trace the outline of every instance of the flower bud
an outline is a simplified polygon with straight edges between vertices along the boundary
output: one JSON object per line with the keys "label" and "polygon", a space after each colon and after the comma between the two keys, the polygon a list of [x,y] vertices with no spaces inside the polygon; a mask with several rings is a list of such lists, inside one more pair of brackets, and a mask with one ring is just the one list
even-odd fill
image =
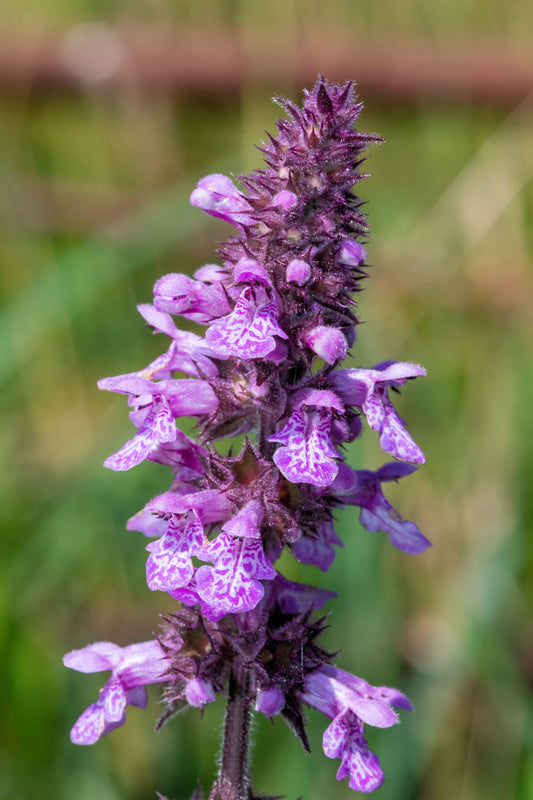
{"label": "flower bud", "polygon": [[346,355],[348,346],[346,339],[341,331],[336,328],[325,326],[317,326],[310,331],[305,340],[308,347],[314,351],[317,355],[329,364],[333,364],[344,359]]}
{"label": "flower bud", "polygon": [[298,199],[297,195],[292,192],[287,190],[283,190],[275,195],[272,201],[272,205],[276,207],[282,208],[284,211],[288,212],[295,208],[298,203]]}
{"label": "flower bud", "polygon": [[186,698],[189,705],[196,707],[203,707],[209,702],[213,702],[215,699],[215,695],[213,687],[210,682],[206,682],[200,678],[193,678],[187,682],[185,690]]}
{"label": "flower bud", "polygon": [[352,239],[344,239],[339,248],[336,259],[337,264],[352,267],[356,267],[362,264],[366,257],[366,252],[364,247],[358,242]]}
{"label": "flower bud", "polygon": [[213,174],[203,178],[198,182],[197,187],[192,193],[190,199],[191,204],[212,215],[238,226],[249,224],[251,220],[247,213],[250,209],[250,205],[240,193],[229,177],[221,174]]}
{"label": "flower bud", "polygon": [[279,688],[275,686],[268,689],[258,691],[256,699],[255,709],[268,717],[272,717],[280,713],[285,704],[285,699],[283,694]]}
{"label": "flower bud", "polygon": [[286,273],[286,278],[288,282],[295,283],[299,286],[303,286],[309,279],[311,275],[311,267],[306,261],[299,259],[294,259],[287,264]]}

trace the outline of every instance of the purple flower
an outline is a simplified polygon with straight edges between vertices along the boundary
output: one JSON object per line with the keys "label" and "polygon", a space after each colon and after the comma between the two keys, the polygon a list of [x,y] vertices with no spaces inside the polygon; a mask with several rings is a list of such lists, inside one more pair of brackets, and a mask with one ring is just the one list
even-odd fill
{"label": "purple flower", "polygon": [[214,567],[203,566],[198,569],[196,575],[197,591],[205,605],[209,606],[214,616],[219,618],[228,613],[240,613],[252,610],[265,594],[261,579],[272,580],[277,574],[271,563],[265,555],[261,538],[255,538],[253,528],[250,535],[243,537],[233,537],[224,531],[197,555],[204,561],[214,562]]}
{"label": "purple flower", "polygon": [[193,511],[197,513],[203,524],[208,524],[227,519],[230,515],[232,508],[231,502],[224,493],[214,489],[210,489],[182,495],[171,492],[166,492],[152,499],[145,508],[154,513],[168,517],[173,514],[180,515]]}
{"label": "purple flower", "polygon": [[[430,544],[413,522],[403,520],[383,495],[382,483],[410,474],[415,467],[393,462],[374,472],[349,467],[343,460],[343,446],[361,436],[363,415],[380,436],[381,447],[400,461],[420,463],[425,459],[390,402],[388,391],[426,372],[416,364],[387,362],[370,369],[335,369],[356,342],[357,310],[354,294],[362,289],[368,228],[362,200],[354,194],[367,143],[378,138],[353,128],[361,106],[354,101],[351,82],[335,87],[321,77],[300,108],[281,100],[288,118],[278,122],[278,133],[261,146],[267,167],[239,178],[239,188],[225,175],[212,174],[199,181],[190,203],[236,227],[217,252],[221,264],[205,264],[192,277],[172,272],[155,282],[153,303],[137,307],[151,329],[168,337],[167,350],[141,371],[102,380],[99,388],[126,394],[136,435],[104,463],[115,470],[127,469],[147,458],[171,469],[170,489],[149,501],[126,525],[150,537],[146,567],[147,586],[179,600],[178,608],[166,615],[160,640],[122,649],[105,642],[66,655],[65,664],[81,671],[112,670],[100,697],[73,727],[73,741],[88,743],[125,721],[126,704],[145,705],[147,682],[166,682],[162,724],[185,704],[202,709],[222,693],[228,704],[220,770],[209,796],[255,797],[242,756],[247,750],[248,717],[253,707],[269,718],[281,714],[308,749],[303,704],[322,710],[330,722],[322,741],[327,756],[342,760],[336,777],[348,777],[352,789],[369,792],[384,780],[378,758],[368,749],[363,726],[389,727],[399,720],[393,707],[411,709],[408,699],[394,689],[375,687],[331,665],[333,655],[318,644],[327,617],[316,613],[335,593],[285,579],[274,566],[286,548],[301,562],[327,571],[341,542],[334,529],[334,511],[344,504],[358,505],[362,524],[370,531],[384,530],[393,545],[411,554],[423,551]],[[174,314],[206,327],[204,337],[176,328]],[[175,422],[183,415],[197,420],[197,441],[182,433]],[[219,440],[245,433],[242,448],[214,446]]]}
{"label": "purple flower", "polygon": [[251,224],[252,220],[249,215],[251,209],[250,205],[227,176],[220,174],[213,174],[203,178],[198,182],[197,187],[192,193],[190,200],[191,204],[198,207],[209,214],[222,219],[236,226],[247,225]]}
{"label": "purple flower", "polygon": [[384,778],[380,765],[379,758],[369,750],[364,734],[364,727],[357,715],[347,709],[338,714],[323,734],[323,748],[327,758],[341,758],[341,764],[336,775],[337,781],[349,777],[349,785],[351,789],[367,793],[375,790],[382,785]]}
{"label": "purple flower", "polygon": [[150,553],[146,566],[147,582],[148,586],[151,590],[168,591],[183,587],[188,585],[194,573],[192,558],[200,552],[206,538],[204,529],[196,512],[192,511],[180,516],[174,515],[170,518],[165,534],[158,540],[150,543],[146,548]]}
{"label": "purple flower", "polygon": [[184,480],[187,475],[190,482],[205,474],[204,460],[207,456],[207,451],[177,428],[176,437],[172,442],[162,442],[148,454],[148,458],[156,463],[172,467]]}
{"label": "purple flower", "polygon": [[170,337],[172,341],[167,352],[160,356],[137,375],[148,380],[153,380],[154,377],[163,379],[172,377],[171,372],[178,371],[198,377],[212,378],[218,375],[218,369],[211,359],[216,356],[206,345],[202,338],[196,334],[178,330],[169,314],[160,311],[150,304],[139,304],[137,308],[150,327],[154,328],[154,333],[163,333]]}
{"label": "purple flower", "polygon": [[334,459],[339,459],[340,455],[333,446],[331,438],[332,410],[343,412],[343,406],[332,391],[306,389],[296,393],[292,403],[295,409],[282,429],[269,437],[269,441],[282,443],[282,447],[278,448],[274,455],[274,461],[284,476],[294,483],[303,482],[325,487],[334,480],[339,468]]}
{"label": "purple flower", "polygon": [[292,547],[293,553],[300,562],[317,566],[320,569],[325,572],[329,569],[335,558],[334,545],[342,547],[344,546],[342,541],[336,533],[332,520],[324,520],[318,524],[315,530],[297,540]]}
{"label": "purple flower", "polygon": [[332,386],[345,403],[361,407],[365,413],[369,426],[380,433],[380,443],[383,450],[401,460],[417,463],[425,463],[424,454],[406,431],[403,422],[395,410],[388,396],[388,386],[403,385],[408,378],[426,375],[426,369],[413,363],[394,362],[377,366],[373,369],[341,369],[332,374],[331,379]]}
{"label": "purple flower", "polygon": [[365,681],[337,668],[326,665],[307,676],[301,696],[305,702],[321,711],[332,720],[323,737],[324,753],[331,758],[342,758],[336,779],[341,780],[348,776],[351,789],[369,793],[383,783],[383,774],[377,757],[368,748],[364,735],[363,722],[383,729],[400,721],[392,706],[412,711],[410,701],[399,691],[386,687],[373,687]]}
{"label": "purple flower", "polygon": [[71,741],[76,744],[93,744],[103,735],[126,723],[126,706],[131,705],[142,708],[146,706],[147,700],[146,685],[167,680],[170,663],[158,642],[151,640],[122,648],[110,642],[98,642],[81,649],[72,651],[65,655],[63,661],[66,667],[87,673],[111,670],[111,675],[100,694],[99,698],[84,711],[71,730]]}
{"label": "purple flower", "polygon": [[390,542],[399,549],[409,554],[419,554],[431,546],[431,542],[425,537],[415,523],[408,520],[404,520],[386,499],[381,488],[381,483],[388,481],[396,481],[400,478],[413,472],[417,468],[407,464],[400,464],[392,462],[381,467],[378,471],[358,470],[353,472],[354,483],[350,490],[336,495],[343,503],[361,506],[360,523],[370,532],[382,531],[386,533]]}
{"label": "purple flower", "polygon": [[213,319],[219,317],[228,312],[229,308],[227,297],[222,286],[221,281],[223,274],[216,265],[206,265],[194,274],[199,278],[205,278],[195,280],[183,274],[177,273],[168,274],[159,279],[154,286],[154,306],[158,311],[181,316],[199,323],[208,323]]}
{"label": "purple flower", "polygon": [[278,323],[278,307],[271,283],[263,267],[252,259],[244,258],[239,261],[235,269],[235,277],[237,281],[249,284],[242,291],[231,313],[213,322],[206,332],[205,339],[206,343],[219,358],[226,359],[233,356],[242,359],[250,359],[265,358],[275,350],[277,345],[276,337],[287,340],[287,335]]}
{"label": "purple flower", "polygon": [[226,521],[218,537],[197,551],[196,555],[203,561],[212,561],[215,567],[201,566],[196,573],[196,585],[198,596],[208,610],[209,618],[217,619],[226,613],[240,613],[249,611],[256,607],[264,595],[264,589],[260,579],[273,579],[277,574],[270,561],[265,555],[261,538],[261,524],[266,514],[259,500],[251,499],[236,514]]}
{"label": "purple flower", "polygon": [[209,414],[215,411],[219,402],[210,384],[206,381],[189,379],[152,382],[135,374],[131,374],[102,379],[98,383],[99,388],[130,395],[130,403],[133,407],[132,418],[139,429],[135,437],[124,445],[118,452],[106,459],[104,465],[115,470],[126,470],[140,463],[163,443],[173,442],[178,436],[174,420],[180,416]]}
{"label": "purple flower", "polygon": [[201,556],[209,544],[205,534],[204,525],[220,521],[228,515],[231,505],[224,495],[215,490],[206,490],[187,495],[178,495],[171,492],[159,496],[148,503],[145,510],[155,512],[168,518],[164,532],[157,526],[148,526],[144,520],[138,525],[144,533],[161,536],[155,541],[150,543],[146,548],[150,553],[146,567],[148,585],[150,589],[169,592],[188,586],[194,576],[193,556]]}

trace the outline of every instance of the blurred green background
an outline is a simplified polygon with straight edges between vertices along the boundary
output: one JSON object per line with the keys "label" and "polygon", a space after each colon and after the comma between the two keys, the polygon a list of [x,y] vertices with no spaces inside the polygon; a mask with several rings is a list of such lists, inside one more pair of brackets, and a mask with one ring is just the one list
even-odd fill
{"label": "blurred green background", "polygon": [[[147,463],[124,475],[105,471],[101,462],[132,434],[124,398],[97,393],[96,379],[141,368],[162,351],[163,340],[150,336],[134,306],[150,300],[153,281],[166,271],[190,271],[213,259],[214,243],[228,234],[227,226],[188,207],[188,197],[198,178],[214,170],[237,174],[261,165],[254,146],[275,123],[274,92],[298,99],[320,70],[336,80],[361,76],[362,129],[380,132],[388,141],[368,154],[372,178],[359,185],[370,215],[372,276],[360,301],[362,319],[354,363],[365,367],[389,358],[424,363],[429,377],[409,385],[396,404],[427,456],[428,465],[387,494],[403,515],[416,521],[435,546],[422,556],[408,557],[359,527],[356,514],[343,513],[338,522],[346,547],[327,576],[284,559],[289,577],[337,589],[325,643],[342,650],[337,663],[376,684],[398,685],[411,696],[416,710],[392,730],[367,732],[387,775],[379,800],[524,800],[533,797],[531,686],[533,677],[532,402],[533,102],[512,85],[532,38],[530,0],[447,0],[443,2],[340,0],[205,1],[30,0],[0,8],[0,253],[1,507],[0,618],[0,799],[145,800],[160,792],[175,800],[189,798],[198,775],[206,789],[213,777],[223,706],[183,715],[154,735],[158,706],[157,687],[146,711],[130,710],[128,724],[90,749],[70,744],[69,727],[97,694],[101,676],[81,676],[62,667],[62,653],[97,639],[124,644],[149,638],[172,602],[144,585],[145,539],[124,530],[125,520],[169,483],[165,469]],[[320,749],[325,719],[309,712],[313,756],[307,756],[281,721],[255,723],[253,775],[256,791],[316,800],[354,796]],[[154,37],[143,67],[152,77],[124,70],[123,37]],[[376,436],[369,431],[351,451],[351,464],[375,469],[383,462]],[[230,31],[237,71],[235,80],[225,44]],[[458,41],[470,66],[463,70],[454,49]],[[174,59],[181,78],[166,83]]]}

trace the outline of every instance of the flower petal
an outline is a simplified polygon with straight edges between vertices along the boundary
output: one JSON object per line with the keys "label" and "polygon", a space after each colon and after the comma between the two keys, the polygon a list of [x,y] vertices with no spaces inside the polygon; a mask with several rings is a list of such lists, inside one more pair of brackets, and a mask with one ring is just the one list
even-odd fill
{"label": "flower petal", "polygon": [[360,514],[361,525],[370,532],[382,531],[386,533],[389,540],[394,546],[406,553],[415,555],[423,552],[431,546],[431,542],[425,537],[416,524],[411,521],[402,519],[392,506],[383,498],[383,502],[373,510],[362,508]]}
{"label": "flower petal", "polygon": [[384,531],[393,545],[404,552],[415,554],[421,553],[431,545],[430,541],[425,537],[415,523],[403,519],[385,497],[381,488],[381,481],[397,480],[404,475],[410,474],[415,469],[411,465],[397,464],[386,464],[376,472],[365,470],[352,470],[351,480],[347,479],[345,487],[339,487],[338,499],[347,504],[357,505],[361,507],[360,522],[370,532]]}
{"label": "flower petal", "polygon": [[265,514],[263,506],[258,500],[249,500],[238,512],[238,513],[225,523],[223,530],[232,536],[236,536],[242,538],[261,538],[260,527]]}
{"label": "flower petal", "polygon": [[[158,312],[164,312],[175,315],[180,315],[196,322],[205,324],[229,311],[229,307],[227,298],[219,279],[211,284],[199,280],[195,280],[184,274],[172,273],[162,277],[154,284],[154,305]],[[156,321],[156,317],[151,313],[152,318]],[[170,323],[166,323],[167,329]],[[221,274],[216,277],[222,278]]]}
{"label": "flower petal", "polygon": [[356,791],[370,792],[380,787],[384,779],[378,757],[370,751],[363,733],[362,725],[354,714],[348,710],[338,715],[326,730],[323,737],[323,748],[326,755],[330,758],[341,758],[342,762],[336,776],[338,780],[342,780],[349,775],[349,787]]}
{"label": "flower petal", "polygon": [[217,490],[209,489],[193,493],[181,495],[171,492],[166,492],[153,498],[146,506],[147,509],[160,514],[182,514],[192,511],[196,512],[203,524],[225,520],[229,515],[233,506],[226,495]]}
{"label": "flower petal", "polygon": [[164,397],[154,397],[152,406],[136,436],[125,444],[118,452],[106,459],[103,465],[117,471],[126,470],[141,463],[153,449],[157,448],[160,443],[173,441],[177,435],[177,429],[168,403]]}
{"label": "flower petal", "polygon": [[146,565],[147,582],[150,590],[168,591],[183,587],[188,585],[194,573],[194,569],[191,558],[202,545],[205,537],[204,529],[196,512],[191,512],[178,518],[175,514],[170,519],[166,533],[158,540],[149,544],[146,549],[151,552]]}
{"label": "flower petal", "polygon": [[141,686],[136,686],[126,691],[127,703],[129,705],[143,709],[147,706],[148,698],[146,687],[143,685]]}
{"label": "flower petal", "polygon": [[198,183],[196,188],[192,193],[190,199],[191,204],[198,207],[213,216],[220,218],[237,226],[250,224],[252,221],[247,212],[252,209],[246,200],[237,189],[229,177],[222,174],[215,173],[202,178]]}
{"label": "flower petal", "polygon": [[332,545],[343,547],[343,542],[337,535],[332,521],[328,520],[318,525],[314,533],[303,536],[295,542],[292,547],[293,553],[300,563],[315,565],[324,572],[328,570],[335,558],[335,552]]}
{"label": "flower petal", "polygon": [[96,743],[101,736],[105,734],[106,730],[106,724],[103,705],[99,700],[89,706],[81,715],[71,730],[70,736],[72,743],[80,745],[87,745]]}
{"label": "flower petal", "polygon": [[311,608],[316,611],[323,607],[328,600],[338,596],[334,592],[308,585],[287,580],[279,573],[270,585],[270,590],[280,608],[283,614],[293,615],[303,613],[307,611]]}
{"label": "flower petal", "polygon": [[269,437],[269,441],[281,442],[284,446],[277,449],[272,458],[284,476],[293,483],[305,482],[320,486],[328,486],[335,478],[339,468],[334,459],[341,458],[331,443],[331,411],[322,408],[310,409],[300,408],[295,410],[282,430]]}
{"label": "flower petal", "polygon": [[205,341],[218,357],[225,358],[233,356],[244,359],[263,358],[276,349],[277,342],[274,337],[287,339],[287,335],[278,324],[276,303],[268,298],[267,291],[261,287],[254,289],[247,287],[242,292],[233,310],[230,314],[215,321],[206,332]]}
{"label": "flower petal", "polygon": [[117,722],[121,720],[124,714],[127,702],[126,693],[121,681],[115,677],[111,677],[101,691],[100,700],[103,704],[104,715],[106,722]]}
{"label": "flower petal", "polygon": [[419,365],[407,362],[391,362],[372,369],[349,369],[337,370],[331,377],[331,384],[344,402],[362,407],[370,427],[380,433],[380,444],[384,451],[401,460],[417,463],[425,463],[425,458],[423,453],[406,430],[403,423],[388,396],[388,385],[402,386],[407,379],[425,375],[425,369]]}
{"label": "flower petal", "polygon": [[64,656],[63,661],[64,665],[72,669],[85,673],[90,673],[114,669],[121,661],[123,649],[114,643],[108,642],[97,642],[80,649],[71,651]]}
{"label": "flower petal", "polygon": [[132,644],[123,649],[123,656],[121,664],[117,670],[117,674],[127,692],[136,687],[163,681],[167,675],[170,663],[168,657],[156,639]]}
{"label": "flower petal", "polygon": [[273,579],[277,574],[271,563],[265,556],[261,539],[233,539],[223,532],[217,538],[221,543],[221,550],[214,567],[202,566],[197,570],[196,579],[198,592],[204,603],[213,608],[216,613],[239,613],[251,610],[257,605],[264,595],[264,588],[259,579]]}

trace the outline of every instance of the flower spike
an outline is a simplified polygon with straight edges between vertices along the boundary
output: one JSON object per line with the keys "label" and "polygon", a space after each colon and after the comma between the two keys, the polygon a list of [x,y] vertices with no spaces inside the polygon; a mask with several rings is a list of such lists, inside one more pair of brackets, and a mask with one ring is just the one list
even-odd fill
{"label": "flower spike", "polygon": [[[103,641],[65,655],[65,665],[81,672],[107,671],[111,673],[97,700],[81,715],[70,733],[74,744],[90,744],[126,722],[126,706],[146,706],[146,684],[163,683],[164,709],[157,728],[186,707],[201,712],[220,695],[227,706],[219,772],[210,792],[210,800],[254,800],[247,763],[251,713],[285,720],[309,750],[305,715],[309,706],[329,719],[322,741],[325,756],[341,760],[336,777],[356,791],[371,792],[382,784],[385,772],[365,739],[365,724],[383,729],[399,723],[399,711],[411,711],[410,701],[397,689],[374,686],[334,665],[335,656],[318,644],[327,622],[322,608],[337,595],[331,591],[284,577],[282,553],[327,572],[343,542],[335,529],[335,512],[342,506],[359,506],[361,525],[369,531],[382,531],[396,548],[410,554],[422,553],[430,544],[415,523],[402,518],[385,497],[382,484],[409,475],[425,457],[393,407],[389,394],[426,370],[411,362],[385,362],[370,369],[341,367],[356,343],[357,305],[354,298],[368,274],[366,262],[367,220],[354,189],[365,176],[361,169],[367,145],[380,139],[355,128],[362,105],[355,100],[353,83],[331,84],[321,76],[300,107],[287,100],[279,101],[288,118],[278,121],[278,132],[261,145],[266,167],[234,180],[217,172],[201,179],[191,194],[191,205],[234,226],[217,253],[217,262],[203,265],[191,276],[171,271],[154,284],[153,301],[137,307],[149,329],[168,340],[161,355],[140,371],[100,380],[99,388],[126,395],[136,434],[104,463],[113,470],[126,470],[148,459],[168,471],[162,490],[128,521],[127,528],[149,538],[146,577],[148,589],[164,593],[172,605],[155,639],[123,648]],[[364,418],[379,435],[382,449],[396,460],[374,471],[349,466],[345,453],[355,451]],[[181,431],[181,417],[193,417],[193,433]],[[179,329],[178,316],[199,327],[196,332]],[[245,441],[225,443],[238,435]]]}

